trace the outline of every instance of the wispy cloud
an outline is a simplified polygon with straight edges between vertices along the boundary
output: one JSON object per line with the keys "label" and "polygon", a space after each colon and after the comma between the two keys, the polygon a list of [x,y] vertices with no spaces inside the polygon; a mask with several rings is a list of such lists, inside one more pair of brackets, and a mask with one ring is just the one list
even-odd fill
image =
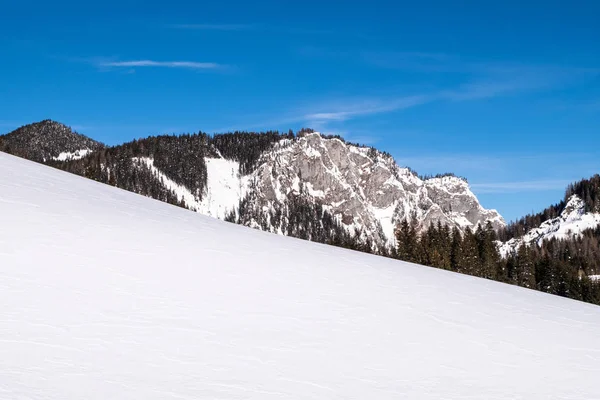
{"label": "wispy cloud", "polygon": [[361,97],[335,98],[319,102],[312,102],[307,106],[302,106],[280,112],[277,118],[266,118],[260,123],[246,123],[245,127],[269,127],[302,123],[303,125],[325,132],[333,130],[330,124],[346,122],[354,119],[389,113],[397,112],[439,101],[471,101],[505,95],[522,90],[529,84],[516,81],[499,82],[489,81],[475,81],[452,89],[433,91],[427,93],[392,96],[383,96],[379,97],[367,96]]}
{"label": "wispy cloud", "polygon": [[206,70],[223,68],[225,66],[220,64],[211,62],[176,61],[166,61],[144,60],[128,60],[126,61],[102,61],[97,63],[98,66],[103,67],[125,68],[142,67],[153,67],[174,68],[178,68],[202,70]]}
{"label": "wispy cloud", "polygon": [[464,72],[468,66],[463,63],[455,56],[443,53],[411,52],[368,51],[361,51],[354,55],[354,56],[371,66],[388,69],[398,69],[411,70],[423,72]]}
{"label": "wispy cloud", "polygon": [[534,90],[543,87],[542,83],[519,79],[511,79],[509,80],[501,80],[497,81],[491,80],[483,80],[471,82],[460,86],[456,89],[444,90],[438,93],[437,98],[452,101],[465,101],[486,99],[518,93],[525,91]]}
{"label": "wispy cloud", "polygon": [[576,101],[567,101],[563,100],[555,101],[552,104],[553,107],[558,110],[579,110],[587,112],[596,112],[600,111],[600,99],[598,100]]}
{"label": "wispy cloud", "polygon": [[[444,53],[428,52],[370,51],[363,50],[333,49],[311,46],[298,49],[300,55],[313,58],[331,58],[362,62],[366,65],[377,68],[395,70],[422,74],[429,80],[437,75],[452,76],[453,80],[492,82],[485,87],[479,84],[479,90],[485,95],[478,95],[474,87],[469,91],[468,95],[471,99],[489,97],[488,93],[493,91],[499,94],[516,91],[545,89],[568,86],[584,82],[586,78],[600,76],[600,68],[568,65],[537,64],[509,61],[498,61],[480,60],[473,58]],[[450,92],[451,97],[460,98],[460,93]]]}
{"label": "wispy cloud", "polygon": [[[452,54],[442,53],[414,52],[372,51],[360,51],[356,53],[344,53],[352,56],[357,57],[367,64],[378,67],[402,70],[409,70],[433,73],[437,72],[444,73],[457,73],[496,76],[511,76],[523,74],[529,77],[541,74],[557,77],[571,75],[596,75],[600,72],[600,68],[594,67],[585,67],[569,65],[537,64],[509,61],[484,61],[469,57],[464,57]],[[314,50],[306,55],[320,55],[327,54],[327,50],[322,49],[318,51]],[[336,55],[341,53],[333,51],[328,54]]]}
{"label": "wispy cloud", "polygon": [[315,123],[339,122],[372,115],[395,112],[419,106],[438,101],[471,101],[497,97],[532,89],[535,87],[533,83],[519,80],[495,81],[480,80],[461,85],[451,89],[434,91],[427,93],[393,97],[342,99],[323,104],[312,106],[313,110],[290,119]]}
{"label": "wispy cloud", "polygon": [[535,180],[531,181],[496,182],[490,183],[473,183],[470,185],[473,190],[479,193],[510,193],[530,191],[534,191],[539,192],[539,191],[560,190],[565,189],[571,181],[567,180]]}
{"label": "wispy cloud", "polygon": [[256,29],[259,25],[247,24],[175,24],[170,27],[178,29],[199,30],[204,30],[227,31],[238,31],[251,30]]}
{"label": "wispy cloud", "polygon": [[334,105],[320,106],[322,111],[308,113],[298,119],[308,121],[320,122],[335,121],[344,121],[356,117],[390,112],[408,108],[423,104],[431,100],[429,95],[417,95],[388,99],[357,99],[349,102],[345,101],[343,105],[335,104]]}
{"label": "wispy cloud", "polygon": [[344,32],[332,29],[314,28],[307,26],[294,27],[282,25],[262,24],[250,24],[224,23],[220,24],[204,23],[190,23],[188,24],[172,24],[167,26],[170,28],[184,30],[211,31],[252,31],[294,35],[336,35],[348,37],[363,38],[366,36],[355,31],[349,32]]}

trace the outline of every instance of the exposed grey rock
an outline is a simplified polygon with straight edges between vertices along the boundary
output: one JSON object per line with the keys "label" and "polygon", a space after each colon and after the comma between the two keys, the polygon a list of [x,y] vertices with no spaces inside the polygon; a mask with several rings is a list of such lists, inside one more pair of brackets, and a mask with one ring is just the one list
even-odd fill
{"label": "exposed grey rock", "polygon": [[256,209],[271,210],[276,203],[284,203],[290,194],[297,194],[302,191],[323,204],[351,230],[361,231],[379,245],[394,243],[394,227],[405,218],[417,225],[420,231],[439,221],[462,230],[490,221],[496,230],[506,224],[497,211],[484,209],[471,191],[465,180],[452,176],[422,180],[408,169],[399,167],[392,158],[372,149],[354,146],[337,139],[326,139],[315,133],[293,141],[285,141],[271,151],[264,154],[260,165],[254,173],[252,180],[257,185],[252,189]]}

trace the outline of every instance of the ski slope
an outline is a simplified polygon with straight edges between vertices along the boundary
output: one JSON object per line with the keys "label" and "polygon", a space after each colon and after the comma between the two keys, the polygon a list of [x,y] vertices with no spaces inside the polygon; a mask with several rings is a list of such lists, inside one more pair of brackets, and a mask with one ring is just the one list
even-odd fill
{"label": "ski slope", "polygon": [[227,223],[24,160],[0,152],[0,399],[148,399],[483,399],[600,399],[600,307],[489,281],[275,235]]}

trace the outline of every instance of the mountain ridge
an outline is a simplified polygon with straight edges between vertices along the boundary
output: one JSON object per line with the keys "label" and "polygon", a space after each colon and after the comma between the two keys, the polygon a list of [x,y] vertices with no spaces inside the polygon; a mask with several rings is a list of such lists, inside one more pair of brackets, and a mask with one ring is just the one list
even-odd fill
{"label": "mountain ridge", "polygon": [[[371,242],[376,250],[395,246],[394,228],[403,219],[412,219],[422,231],[430,224],[440,221],[463,230],[468,226],[474,228],[489,221],[498,229],[504,226],[504,221],[497,211],[484,209],[469,188],[465,179],[447,175],[422,178],[408,168],[399,167],[389,154],[370,147],[349,143],[339,136],[328,136],[303,128],[295,134],[269,131],[263,133],[243,132],[209,135],[205,133],[150,137],[110,147],[92,146],[76,137],[58,155],[55,149],[51,158],[33,157],[29,158],[106,183],[186,207],[205,214],[286,235],[292,218],[287,198],[302,195],[308,207],[319,210],[321,220],[332,217],[352,235]],[[23,135],[45,124],[55,126],[56,122],[47,120],[21,128],[3,137]],[[230,177],[223,176],[219,168],[229,168],[232,172]],[[224,193],[216,185],[230,185],[228,193]],[[302,235],[312,240],[312,234]],[[76,155],[59,157],[66,153]]]}

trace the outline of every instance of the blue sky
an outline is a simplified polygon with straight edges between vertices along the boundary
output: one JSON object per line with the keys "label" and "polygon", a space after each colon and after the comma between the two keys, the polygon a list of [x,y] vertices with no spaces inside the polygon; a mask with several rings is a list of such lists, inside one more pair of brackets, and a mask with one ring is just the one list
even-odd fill
{"label": "blue sky", "polygon": [[600,4],[595,1],[548,2],[496,1],[345,2],[319,1],[285,2],[281,1],[163,2],[120,1],[88,2],[44,2],[26,1],[3,3],[0,18],[0,132],[7,132],[20,125],[47,118],[59,120],[108,145],[158,133],[299,128],[305,126],[389,151],[399,162],[423,174],[451,172],[467,177],[484,206],[498,209],[508,221],[561,200],[567,183],[600,172],[600,23]]}

